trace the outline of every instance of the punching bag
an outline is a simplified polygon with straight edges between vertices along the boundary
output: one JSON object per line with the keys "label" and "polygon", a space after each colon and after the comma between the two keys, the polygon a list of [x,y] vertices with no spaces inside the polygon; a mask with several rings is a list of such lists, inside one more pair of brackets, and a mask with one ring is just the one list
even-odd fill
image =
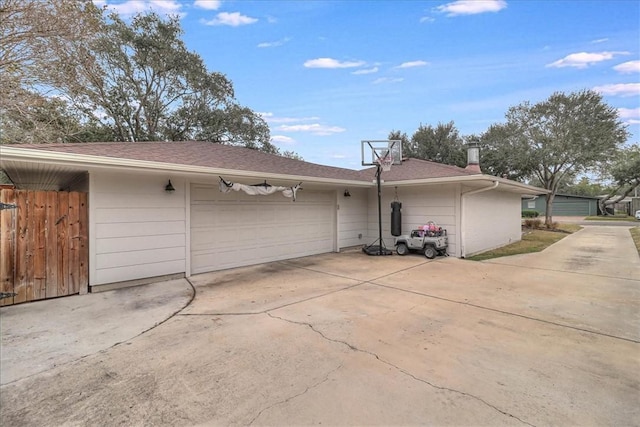
{"label": "punching bag", "polygon": [[402,203],[394,200],[391,204],[391,234],[394,236],[399,236],[402,234],[401,225],[401,213]]}

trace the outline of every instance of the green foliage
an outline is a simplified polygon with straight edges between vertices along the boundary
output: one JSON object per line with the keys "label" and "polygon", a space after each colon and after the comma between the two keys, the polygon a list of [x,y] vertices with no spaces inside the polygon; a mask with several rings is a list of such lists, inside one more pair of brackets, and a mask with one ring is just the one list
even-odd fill
{"label": "green foliage", "polygon": [[539,212],[538,212],[534,210],[523,210],[522,213],[522,217],[525,218],[536,218],[539,216]]}
{"label": "green foliage", "polygon": [[[202,140],[242,146],[274,153],[279,152],[270,141],[269,127],[259,115],[236,102],[232,82],[221,73],[208,71],[201,57],[188,49],[181,38],[183,33],[178,17],[162,19],[154,13],[138,14],[128,23],[114,13],[108,17],[90,2],[6,0],[10,18],[6,20],[15,24],[15,34],[23,38],[0,53],[0,70],[14,70],[2,74],[3,86],[13,88],[14,102],[0,104],[3,114],[2,131],[9,131],[2,141],[17,142],[93,141],[97,139],[121,141],[180,140]],[[31,56],[21,61],[19,55],[7,56],[6,52],[29,52]],[[59,23],[61,29],[49,28],[48,21]],[[29,80],[17,71],[24,69],[29,70]],[[14,61],[5,66],[5,56]],[[35,35],[31,37],[22,37],[23,33]],[[48,29],[40,33],[40,27]]]}
{"label": "green foliage", "polygon": [[596,197],[606,193],[609,191],[609,188],[597,182],[593,182],[588,177],[583,177],[577,182],[571,182],[565,187],[558,191],[564,194],[568,194],[582,196]]}
{"label": "green foliage", "polygon": [[297,153],[293,151],[288,150],[284,150],[286,151],[280,152],[277,153],[283,157],[284,157],[296,160],[302,161],[304,160],[302,156],[301,156]]}
{"label": "green foliage", "polygon": [[633,192],[636,188],[640,187],[640,145],[634,144],[617,151],[615,156],[606,164],[606,170],[608,174],[614,181],[614,185],[610,190],[607,195],[599,201],[601,211],[607,213],[606,206],[617,203]]}
{"label": "green foliage", "polygon": [[392,131],[389,136],[389,139],[398,139],[402,141],[403,147],[403,156],[434,161],[440,163],[462,167],[466,166],[466,150],[462,139],[453,121],[445,124],[439,123],[434,127],[430,125],[420,125],[410,139],[406,134],[399,131]]}
{"label": "green foliage", "polygon": [[483,147],[494,156],[495,169],[490,172],[497,175],[505,174],[511,178],[536,178],[544,188],[551,190],[551,194],[547,197],[546,222],[551,223],[553,197],[557,194],[561,183],[609,158],[626,139],[628,135],[626,128],[618,118],[617,110],[604,102],[600,94],[588,90],[568,94],[554,93],[546,100],[534,105],[525,102],[509,109],[506,115],[506,123],[493,125],[482,137]]}

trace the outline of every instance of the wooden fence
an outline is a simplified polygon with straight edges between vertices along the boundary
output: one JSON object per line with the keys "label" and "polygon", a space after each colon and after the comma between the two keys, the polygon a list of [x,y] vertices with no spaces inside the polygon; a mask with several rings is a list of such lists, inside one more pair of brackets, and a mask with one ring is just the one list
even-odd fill
{"label": "wooden fence", "polygon": [[2,208],[0,212],[0,290],[5,298],[0,298],[0,305],[8,305],[87,292],[88,286],[88,218],[87,193],[0,189],[0,200]]}

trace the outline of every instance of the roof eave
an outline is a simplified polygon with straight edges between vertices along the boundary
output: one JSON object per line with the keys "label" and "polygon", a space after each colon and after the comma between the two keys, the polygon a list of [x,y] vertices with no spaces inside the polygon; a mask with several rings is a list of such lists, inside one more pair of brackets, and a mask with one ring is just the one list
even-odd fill
{"label": "roof eave", "polygon": [[355,180],[298,175],[291,175],[279,173],[253,171],[189,165],[101,156],[56,152],[51,151],[0,146],[0,167],[4,161],[17,161],[35,163],[46,163],[78,168],[143,171],[164,172],[169,171],[173,174],[196,175],[221,175],[246,178],[277,179],[312,183],[346,185],[357,187],[368,187],[372,185],[366,180]]}
{"label": "roof eave", "polygon": [[475,174],[473,175],[455,176],[445,177],[404,180],[387,181],[382,184],[384,186],[411,186],[435,184],[446,184],[472,182],[484,181],[491,182],[499,182],[500,185],[507,186],[514,189],[518,189],[523,194],[532,194],[536,195],[541,194],[547,194],[551,191],[545,189],[494,176],[482,174]]}

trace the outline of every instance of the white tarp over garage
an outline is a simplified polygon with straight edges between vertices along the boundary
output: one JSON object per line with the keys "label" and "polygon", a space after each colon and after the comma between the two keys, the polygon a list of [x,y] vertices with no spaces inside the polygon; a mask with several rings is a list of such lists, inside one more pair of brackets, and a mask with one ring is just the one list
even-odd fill
{"label": "white tarp over garage", "polygon": [[191,184],[190,238],[191,242],[191,274],[329,252],[335,251],[335,192],[300,191],[295,202],[279,193],[265,196],[253,196],[240,192],[221,193],[217,185]]}

